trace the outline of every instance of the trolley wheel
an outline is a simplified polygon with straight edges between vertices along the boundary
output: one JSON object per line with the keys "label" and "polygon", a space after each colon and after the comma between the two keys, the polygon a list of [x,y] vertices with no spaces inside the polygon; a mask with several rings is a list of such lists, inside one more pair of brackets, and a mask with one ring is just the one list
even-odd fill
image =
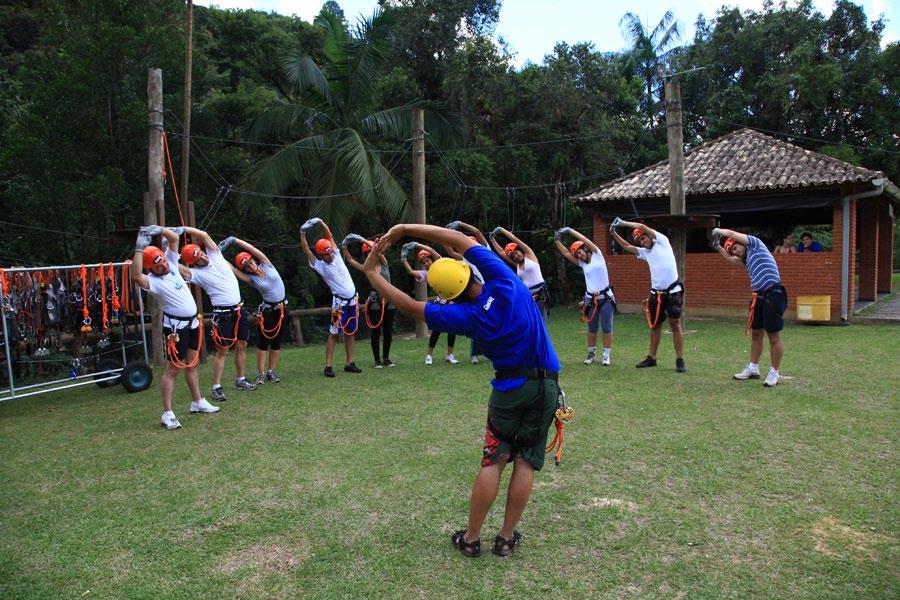
{"label": "trolley wheel", "polygon": [[107,358],[98,362],[95,371],[99,373],[93,377],[96,380],[102,380],[96,382],[96,385],[101,388],[105,388],[113,386],[121,382],[121,375],[118,376],[112,379],[104,379],[114,374],[102,372],[114,369],[118,369],[122,367],[121,362],[115,359]]}
{"label": "trolley wheel", "polygon": [[150,387],[153,379],[153,372],[149,365],[140,361],[135,361],[125,365],[122,372],[121,378],[121,382],[124,388],[129,392],[139,392],[145,390]]}

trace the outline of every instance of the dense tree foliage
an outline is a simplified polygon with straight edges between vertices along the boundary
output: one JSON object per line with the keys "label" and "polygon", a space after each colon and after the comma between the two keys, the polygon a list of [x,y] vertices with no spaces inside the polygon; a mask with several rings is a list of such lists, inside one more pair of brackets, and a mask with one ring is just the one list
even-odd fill
{"label": "dense tree foliage", "polygon": [[[515,229],[539,251],[550,253],[549,230],[563,224],[588,224],[564,198],[666,156],[659,100],[662,73],[692,71],[682,76],[686,143],[694,144],[746,125],[792,135],[791,142],[884,172],[900,182],[900,44],[881,47],[882,25],[849,0],[839,0],[827,19],[807,1],[765,5],[759,12],[726,8],[698,21],[693,41],[675,49],[677,13],[650,27],[628,12],[622,15],[623,40],[631,49],[621,54],[600,53],[589,44],[559,44],[539,63],[513,69],[507,49],[493,35],[502,5],[498,0],[379,0],[380,15],[344,15],[339,1],[330,0],[316,24],[277,14],[195,7],[190,194],[200,223],[217,237],[235,232],[258,243],[284,270],[294,298],[309,304],[314,278],[295,250],[297,226],[312,212],[336,219],[337,232],[376,233],[404,212],[410,187],[407,108],[425,101],[465,123],[465,136],[453,142],[430,135],[426,149],[430,221],[440,223],[459,218],[487,227],[502,225]],[[0,7],[0,199],[6,216],[0,234],[0,263],[70,263],[127,256],[127,239],[109,232],[140,225],[147,178],[147,70],[156,66],[164,71],[165,126],[177,169],[180,162],[186,7],[182,0],[17,0]],[[167,221],[178,222],[168,182]],[[329,201],[302,198],[347,193]],[[438,133],[437,121],[428,122],[429,135]]]}

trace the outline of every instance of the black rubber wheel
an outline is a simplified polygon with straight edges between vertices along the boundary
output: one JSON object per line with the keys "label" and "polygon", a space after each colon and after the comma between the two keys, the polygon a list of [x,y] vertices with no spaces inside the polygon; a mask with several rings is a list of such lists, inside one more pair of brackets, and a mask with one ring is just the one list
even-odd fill
{"label": "black rubber wheel", "polygon": [[139,392],[149,388],[153,380],[153,371],[147,364],[141,361],[137,361],[126,364],[123,369],[121,378],[121,382],[124,388],[129,392]]}
{"label": "black rubber wheel", "polygon": [[105,371],[121,368],[122,366],[121,361],[109,358],[99,361],[95,370],[98,374],[94,376],[95,380],[100,379],[104,379],[95,383],[98,387],[105,388],[117,385],[121,379],[120,375],[113,379],[105,379],[113,375],[112,373],[107,373],[99,374]]}

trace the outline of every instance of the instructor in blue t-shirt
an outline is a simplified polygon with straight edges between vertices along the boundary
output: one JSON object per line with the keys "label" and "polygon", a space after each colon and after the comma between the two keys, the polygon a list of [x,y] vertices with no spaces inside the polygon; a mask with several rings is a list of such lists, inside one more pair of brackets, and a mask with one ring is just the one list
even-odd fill
{"label": "instructor in blue t-shirt", "polygon": [[[484,355],[491,360],[496,371],[492,383],[481,467],[473,487],[467,528],[452,534],[453,545],[467,557],[481,554],[480,532],[488,511],[496,497],[505,464],[513,462],[513,471],[509,484],[503,525],[494,542],[492,553],[502,556],[510,555],[522,537],[516,529],[530,496],[534,473],[543,466],[548,427],[553,421],[559,395],[558,372],[561,368],[542,316],[528,289],[501,259],[460,232],[430,225],[402,224],[393,227],[378,241],[364,264],[365,272],[373,287],[386,299],[406,314],[429,325],[432,329],[469,337],[480,343]],[[439,296],[454,304],[439,304],[416,301],[381,277],[379,258],[389,246],[406,236],[422,238],[455,250],[480,271],[485,281],[477,279],[466,262],[443,258],[434,262],[428,272],[428,283]]]}

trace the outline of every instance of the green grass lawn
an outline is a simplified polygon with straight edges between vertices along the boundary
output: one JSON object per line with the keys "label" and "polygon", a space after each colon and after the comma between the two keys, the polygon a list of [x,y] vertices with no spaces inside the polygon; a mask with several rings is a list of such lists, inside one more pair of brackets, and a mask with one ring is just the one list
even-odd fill
{"label": "green grass lawn", "polygon": [[[322,378],[323,346],[285,350],[280,371],[284,381],[250,393],[231,392],[219,415],[190,416],[185,385],[179,379],[175,409],[184,429],[169,433],[157,425],[161,410],[158,383],[140,395],[93,387],[0,403],[0,597],[11,598],[121,598],[398,597],[449,598],[893,598],[898,596],[898,408],[900,337],[895,327],[816,327],[787,324],[783,383],[774,389],[730,379],[747,361],[749,342],[737,320],[688,319],[687,374],[675,374],[671,335],[664,336],[657,369],[637,370],[633,365],[645,355],[648,335],[642,316],[618,316],[612,367],[584,366],[585,334],[575,311],[554,309],[550,329],[565,368],[560,381],[577,413],[566,433],[562,466],[547,460],[521,525],[524,541],[511,558],[464,558],[450,545],[450,532],[465,525],[470,487],[479,464],[491,366],[443,363],[444,336],[432,367],[422,366],[426,340],[396,340],[393,369],[374,370],[367,339],[356,346],[362,374]],[[487,549],[502,522],[503,488],[483,533]],[[204,390],[210,382],[210,365],[201,370]],[[456,353],[467,360],[467,343],[459,343]]]}

